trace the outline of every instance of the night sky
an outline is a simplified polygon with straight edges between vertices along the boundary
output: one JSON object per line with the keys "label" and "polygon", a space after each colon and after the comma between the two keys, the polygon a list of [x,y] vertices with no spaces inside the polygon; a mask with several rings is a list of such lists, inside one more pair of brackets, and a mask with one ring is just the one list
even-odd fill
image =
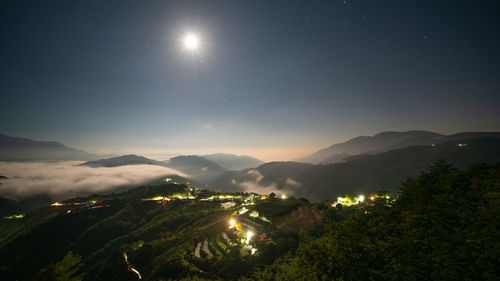
{"label": "night sky", "polygon": [[[151,155],[186,153],[225,152],[254,155],[266,161],[292,159],[329,145],[360,135],[371,135],[381,131],[419,129],[447,133],[466,131],[500,131],[500,4],[496,1],[335,1],[102,1],[12,1],[1,1],[0,90],[1,94],[0,133],[35,139],[60,141],[67,145],[100,153],[137,153]],[[197,52],[189,52],[182,46],[181,37],[190,31],[198,34],[201,42]]]}

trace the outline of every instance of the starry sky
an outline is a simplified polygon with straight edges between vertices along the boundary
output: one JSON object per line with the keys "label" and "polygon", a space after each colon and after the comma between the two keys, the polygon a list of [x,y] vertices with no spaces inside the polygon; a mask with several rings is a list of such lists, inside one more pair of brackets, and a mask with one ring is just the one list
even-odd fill
{"label": "starry sky", "polygon": [[[500,4],[496,1],[372,1],[341,0],[321,1],[187,1],[129,1],[29,1],[7,0],[0,3],[0,89],[1,95],[0,132],[8,135],[55,141],[96,153],[136,153],[155,156],[220,152],[253,155],[266,161],[294,159],[326,146],[360,135],[371,135],[388,130],[429,130],[445,134],[463,131],[500,131]],[[198,52],[186,52],[181,43],[182,36],[191,31],[199,35],[200,44]]]}

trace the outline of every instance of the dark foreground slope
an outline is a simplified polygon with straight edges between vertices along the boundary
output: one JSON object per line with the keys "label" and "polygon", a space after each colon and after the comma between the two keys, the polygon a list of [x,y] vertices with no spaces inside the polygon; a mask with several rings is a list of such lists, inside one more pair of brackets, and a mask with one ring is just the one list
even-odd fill
{"label": "dark foreground slope", "polygon": [[[204,191],[194,191],[185,185],[171,184],[136,188],[125,193],[68,200],[27,214],[21,218],[15,217],[1,219],[0,227],[0,280],[29,280],[36,275],[35,280],[54,280],[58,274],[82,275],[84,280],[138,280],[139,275],[145,280],[157,280],[161,278],[180,278],[188,275],[201,274],[206,277],[220,276],[229,279],[234,279],[249,271],[256,263],[270,263],[280,254],[296,246],[298,241],[296,236],[281,235],[272,223],[275,218],[286,216],[299,206],[308,205],[308,201],[291,199],[266,199],[247,194],[226,194],[222,199],[212,198],[221,194]],[[274,241],[259,241],[256,236],[264,232],[273,235]],[[249,243],[245,243],[248,231],[252,231],[256,237]],[[229,218],[236,219],[236,228],[229,229]],[[235,206],[222,207],[221,201],[228,201]],[[158,195],[167,198],[160,201]],[[252,254],[252,248],[258,252]]]}
{"label": "dark foreground slope", "polygon": [[[271,265],[263,267],[253,273],[250,280],[461,280],[500,280],[498,236],[500,238],[500,166],[476,165],[464,171],[458,171],[442,163],[438,163],[426,172],[403,183],[398,198],[394,201],[381,198],[349,208],[337,208],[330,209],[329,217],[331,221],[325,224],[322,232],[300,245],[297,251],[281,258]],[[346,218],[342,216],[350,208],[354,213]]]}
{"label": "dark foreground slope", "polygon": [[[265,280],[500,280],[498,237],[500,233],[500,165],[477,164],[464,171],[458,171],[441,161],[419,176],[405,180],[397,196],[382,193],[366,194],[364,202],[350,206],[334,205],[331,201],[312,205],[303,200],[267,198],[249,194],[216,194],[205,191],[192,192],[185,185],[168,185],[137,188],[126,193],[69,200],[51,207],[43,208],[20,219],[3,219],[0,224],[0,280],[9,280]],[[226,209],[212,196],[219,196],[220,200],[237,204]],[[169,199],[143,201],[160,195]],[[234,228],[230,228],[231,219],[235,220]]]}
{"label": "dark foreground slope", "polygon": [[49,195],[45,194],[34,195],[28,196],[18,200],[14,200],[0,196],[0,217],[14,215],[14,214],[23,213],[29,211],[33,211],[41,207],[46,206],[53,201]]}

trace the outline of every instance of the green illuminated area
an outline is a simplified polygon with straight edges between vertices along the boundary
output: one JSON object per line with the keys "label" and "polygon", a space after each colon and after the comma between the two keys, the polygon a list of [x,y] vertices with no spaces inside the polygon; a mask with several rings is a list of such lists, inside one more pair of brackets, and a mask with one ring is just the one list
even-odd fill
{"label": "green illuminated area", "polygon": [[[230,279],[236,278],[248,272],[254,263],[274,259],[288,249],[292,240],[272,223],[273,219],[287,215],[299,206],[309,204],[305,200],[273,198],[251,193],[224,193],[201,190],[178,184],[164,184],[156,186],[144,186],[120,194],[98,195],[55,202],[22,220],[6,219],[0,229],[0,245],[8,245],[0,254],[23,249],[26,245],[25,241],[33,241],[28,252],[33,251],[41,258],[31,261],[34,267],[41,266],[47,261],[57,261],[65,257],[58,255],[65,250],[56,252],[52,249],[71,247],[72,252],[82,257],[82,263],[89,280],[136,280],[139,275],[145,279],[154,280],[167,276],[180,277],[204,272],[208,274],[220,274]],[[14,276],[18,265],[9,262],[4,276]],[[24,280],[36,273],[21,270],[14,280]],[[42,232],[47,234],[43,243],[35,238]]]}
{"label": "green illuminated area", "polygon": [[188,200],[196,199],[196,198],[193,194],[189,193],[176,193],[172,194],[164,196],[157,196],[150,198],[145,198],[141,200],[146,201],[170,201],[176,199],[181,200],[185,200],[190,199]]}
{"label": "green illuminated area", "polygon": [[368,204],[372,204],[374,201],[379,200],[387,200],[387,201],[391,199],[390,195],[386,193],[382,193],[380,194],[371,194],[366,196],[362,194],[347,194],[343,197],[337,197],[337,201],[332,203],[331,206],[334,207],[341,205],[341,206],[348,207],[361,204],[363,203]]}
{"label": "green illuminated area", "polygon": [[219,194],[221,195],[215,195],[204,198],[201,199],[204,200],[202,199],[208,200],[216,200],[233,199],[240,199],[244,197],[241,195],[223,194]]}
{"label": "green illuminated area", "polygon": [[[373,280],[393,280],[411,276],[422,276],[416,264],[432,269],[437,281],[451,272],[472,281],[479,274],[489,280],[495,280],[498,257],[492,249],[496,249],[491,237],[498,237],[498,219],[499,193],[497,183],[500,178],[499,167],[479,166],[463,172],[454,170],[441,164],[418,177],[407,180],[397,195],[382,193],[347,194],[338,198],[333,204],[329,201],[314,203],[292,197],[271,196],[266,197],[256,194],[211,192],[206,190],[190,190],[187,186],[172,184],[139,187],[120,194],[97,195],[58,202],[22,217],[0,220],[0,276],[6,280],[32,280],[36,274],[51,267],[47,265],[70,262],[78,268],[75,275],[84,274],[83,280],[167,280],[330,280],[329,276],[350,276],[349,280],[364,280],[366,276],[374,276]],[[480,272],[474,268],[453,267],[453,269],[434,266],[437,259],[451,265],[460,264],[464,257],[473,264],[479,262],[484,265]],[[409,247],[423,250],[417,253],[408,251]],[[466,223],[454,224],[458,220]]]}
{"label": "green illuminated area", "polygon": [[5,217],[3,218],[6,219],[12,220],[15,219],[21,219],[25,217],[25,214],[16,214],[18,215],[13,215]]}

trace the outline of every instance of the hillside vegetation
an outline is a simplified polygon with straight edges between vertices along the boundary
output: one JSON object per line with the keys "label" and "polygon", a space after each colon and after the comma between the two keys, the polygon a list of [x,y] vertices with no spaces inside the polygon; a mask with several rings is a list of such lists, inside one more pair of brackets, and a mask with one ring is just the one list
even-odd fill
{"label": "hillside vegetation", "polygon": [[310,204],[307,200],[245,193],[217,193],[174,183],[154,186],[143,186],[124,193],[73,199],[56,203],[34,212],[2,219],[0,226],[0,279],[6,280],[279,280],[498,280],[500,276],[498,238],[500,234],[500,165],[476,164],[465,170],[457,170],[441,160],[423,172],[402,182],[398,193],[349,194],[336,200]]}
{"label": "hillside vegetation", "polygon": [[325,223],[319,234],[313,235],[301,244],[298,249],[281,258],[272,265],[263,267],[253,272],[248,280],[498,280],[500,276],[498,237],[500,237],[500,166],[475,165],[464,171],[459,171],[442,162],[438,162],[427,171],[416,177],[407,179],[402,185],[396,200],[392,200],[382,196],[369,203],[361,204],[349,208],[353,213],[345,217],[345,208],[339,206],[329,210],[329,222]]}
{"label": "hillside vegetation", "polygon": [[[272,224],[275,219],[289,214],[298,207],[309,204],[306,200],[269,198],[254,194],[223,194],[202,190],[195,190],[185,185],[173,183],[161,185],[140,187],[124,193],[74,199],[58,202],[34,212],[4,218],[0,222],[0,274],[1,280],[29,280],[36,275],[35,280],[54,280],[57,275],[71,273],[76,267],[75,276],[80,276],[85,280],[137,280],[136,270],[145,280],[154,280],[164,277],[179,278],[194,274],[234,279],[248,272],[256,263],[271,262],[279,255],[298,244],[297,236],[284,234]],[[264,232],[275,240],[261,241],[256,237]],[[234,226],[229,222],[234,219]]]}

